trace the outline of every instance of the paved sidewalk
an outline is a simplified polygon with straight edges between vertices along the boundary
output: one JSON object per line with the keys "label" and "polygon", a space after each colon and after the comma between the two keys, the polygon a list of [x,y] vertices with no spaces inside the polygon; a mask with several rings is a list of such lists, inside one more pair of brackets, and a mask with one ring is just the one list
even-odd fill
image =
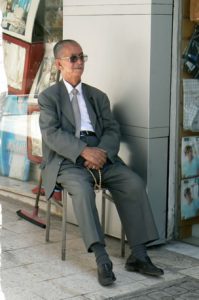
{"label": "paved sidewalk", "polygon": [[113,238],[107,238],[107,246],[114,265],[114,271],[117,277],[117,281],[113,286],[107,287],[101,287],[97,281],[95,260],[93,255],[86,252],[77,226],[68,224],[67,233],[67,257],[65,262],[61,261],[60,256],[60,218],[53,217],[50,243],[45,243],[44,238],[45,230],[19,218],[16,214],[17,209],[26,208],[31,212],[31,207],[16,200],[1,196],[0,197],[0,300],[63,300],[67,299],[80,300],[92,300],[117,299],[121,300],[138,299],[147,300],[156,299],[160,300],[179,299],[199,299],[199,248],[190,245],[177,242],[170,242],[165,245],[151,248],[149,250],[149,254],[153,262],[165,270],[165,275],[160,278],[155,278],[135,273],[128,272],[124,269],[125,259],[120,257],[120,246],[119,241]]}

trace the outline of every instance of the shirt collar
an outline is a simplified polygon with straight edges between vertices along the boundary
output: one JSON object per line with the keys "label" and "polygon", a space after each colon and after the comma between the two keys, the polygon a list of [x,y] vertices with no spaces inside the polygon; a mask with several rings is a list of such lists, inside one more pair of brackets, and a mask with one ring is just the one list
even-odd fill
{"label": "shirt collar", "polygon": [[[71,92],[74,88],[73,86],[65,80],[63,80],[69,94],[70,96],[71,94]],[[77,89],[79,94],[82,94],[82,83],[80,82],[75,88],[76,89]]]}

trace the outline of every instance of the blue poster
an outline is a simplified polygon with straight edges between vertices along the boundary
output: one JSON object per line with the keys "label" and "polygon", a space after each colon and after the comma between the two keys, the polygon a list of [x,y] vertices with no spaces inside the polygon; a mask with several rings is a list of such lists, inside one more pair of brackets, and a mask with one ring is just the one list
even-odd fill
{"label": "blue poster", "polygon": [[23,96],[9,95],[7,97],[3,115],[0,126],[0,174],[6,176],[13,178],[19,179],[24,181],[28,180],[29,172],[30,162],[27,157],[27,114],[28,96]]}

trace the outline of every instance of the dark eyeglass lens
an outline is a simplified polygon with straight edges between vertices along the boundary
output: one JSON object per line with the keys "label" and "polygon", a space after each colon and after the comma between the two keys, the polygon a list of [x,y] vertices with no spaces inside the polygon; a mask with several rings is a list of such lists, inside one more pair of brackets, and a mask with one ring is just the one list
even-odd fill
{"label": "dark eyeglass lens", "polygon": [[77,62],[78,58],[78,56],[74,56],[76,55],[70,57],[70,62],[74,63]]}
{"label": "dark eyeglass lens", "polygon": [[70,62],[73,63],[77,62],[78,60],[79,59],[84,62],[85,60],[85,59],[84,55],[78,55],[80,56],[76,55],[74,55],[70,57]]}

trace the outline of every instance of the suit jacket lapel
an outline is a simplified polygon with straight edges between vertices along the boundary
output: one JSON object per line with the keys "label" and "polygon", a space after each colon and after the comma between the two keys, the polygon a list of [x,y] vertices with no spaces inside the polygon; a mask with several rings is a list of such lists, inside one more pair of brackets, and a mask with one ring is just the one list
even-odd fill
{"label": "suit jacket lapel", "polygon": [[[75,128],[75,122],[73,110],[68,92],[65,86],[63,81],[61,81],[59,82],[60,86],[60,107],[62,107],[62,112],[71,123]],[[94,105],[92,97],[89,93],[89,91],[87,87],[83,84],[82,85],[82,89],[84,97],[88,112],[91,122],[92,125],[95,131],[96,128],[96,114],[94,109]]]}
{"label": "suit jacket lapel", "polygon": [[96,123],[96,114],[94,110],[94,105],[92,97],[89,93],[88,89],[83,83],[82,85],[82,89],[84,97],[88,112],[91,122],[92,125],[95,131]]}
{"label": "suit jacket lapel", "polygon": [[68,92],[65,86],[63,81],[61,81],[59,82],[60,86],[60,107],[62,107],[62,112],[75,128],[75,121],[74,117],[73,110],[70,99]]}

